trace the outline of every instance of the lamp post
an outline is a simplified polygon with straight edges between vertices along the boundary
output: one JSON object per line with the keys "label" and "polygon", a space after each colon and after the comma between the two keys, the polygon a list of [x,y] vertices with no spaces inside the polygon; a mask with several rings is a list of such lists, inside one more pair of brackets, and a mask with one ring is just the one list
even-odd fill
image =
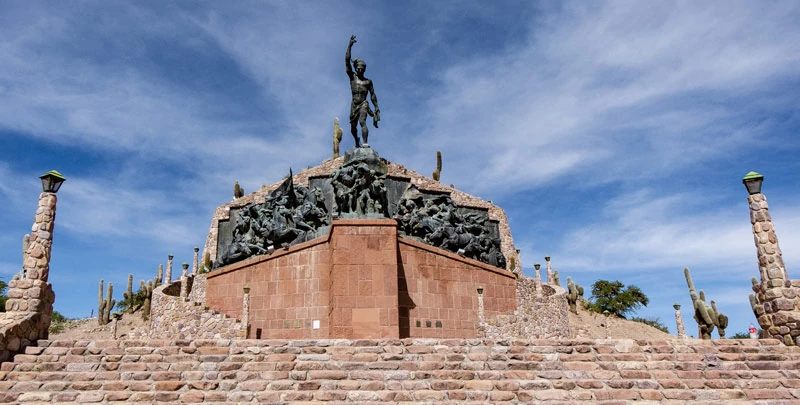
{"label": "lamp post", "polygon": [[8,298],[5,308],[7,312],[42,314],[38,317],[33,317],[27,338],[31,340],[47,338],[55,296],[48,281],[57,198],[56,193],[66,179],[58,172],[54,170],[40,176],[42,188],[30,235],[27,240],[23,257],[22,272],[13,278],[8,284]]}
{"label": "lamp post", "polygon": [[241,320],[241,324],[239,334],[240,337],[246,339],[249,337],[250,324],[249,323],[250,301],[249,294],[251,289],[248,284],[243,287],[242,317]]}
{"label": "lamp post", "polygon": [[750,216],[756,249],[761,280],[760,284],[755,282],[753,288],[756,295],[751,295],[750,299],[759,324],[764,332],[765,337],[779,338],[787,346],[800,344],[800,339],[797,335],[797,325],[790,320],[800,318],[798,289],[789,278],[782,258],[782,254],[768,208],[766,197],[760,192],[764,177],[757,172],[750,172],[742,180],[748,191],[748,200],[750,212]]}
{"label": "lamp post", "polygon": [[677,333],[678,337],[686,339],[686,336],[684,324],[680,310],[681,306],[678,302],[672,305],[674,306],[677,328]]}
{"label": "lamp post", "polygon": [[764,177],[760,174],[755,172],[749,172],[742,180],[747,190],[751,221],[758,258],[762,284],[768,284],[768,288],[782,286],[788,278],[775,231],[769,212],[766,197],[760,192]]}
{"label": "lamp post", "polygon": [[57,199],[56,193],[66,179],[57,171],[53,170],[40,176],[43,191],[39,197],[39,202],[23,262],[23,271],[26,279],[43,281],[47,282],[49,274],[49,267]]}
{"label": "lamp post", "polygon": [[546,265],[547,279],[547,284],[552,284],[554,280],[553,278],[553,274],[551,265],[550,260],[550,256],[548,255],[549,256],[545,256]]}
{"label": "lamp post", "polygon": [[477,290],[478,296],[478,321],[481,323],[485,322],[485,311],[483,294],[484,292],[484,287],[482,286],[478,286],[476,290]]}

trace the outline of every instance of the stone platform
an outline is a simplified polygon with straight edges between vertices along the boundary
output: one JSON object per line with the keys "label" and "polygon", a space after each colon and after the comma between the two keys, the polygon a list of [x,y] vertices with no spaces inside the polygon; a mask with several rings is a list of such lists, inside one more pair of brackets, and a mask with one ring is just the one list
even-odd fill
{"label": "stone platform", "polygon": [[29,347],[12,361],[0,364],[0,403],[64,403],[68,402],[141,403],[348,403],[371,404],[433,403],[445,404],[528,403],[579,403],[620,404],[624,403],[781,404],[800,403],[800,348],[781,345],[777,340],[657,341],[612,340],[500,340],[458,339],[303,340],[217,340],[39,341],[39,347]]}

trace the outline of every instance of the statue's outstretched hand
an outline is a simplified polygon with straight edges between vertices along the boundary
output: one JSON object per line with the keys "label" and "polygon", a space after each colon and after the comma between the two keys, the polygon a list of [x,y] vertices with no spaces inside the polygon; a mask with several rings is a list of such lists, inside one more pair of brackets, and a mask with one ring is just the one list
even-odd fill
{"label": "statue's outstretched hand", "polygon": [[358,42],[356,41],[356,37],[355,35],[351,35],[350,42],[349,40],[349,44],[351,47],[354,43]]}

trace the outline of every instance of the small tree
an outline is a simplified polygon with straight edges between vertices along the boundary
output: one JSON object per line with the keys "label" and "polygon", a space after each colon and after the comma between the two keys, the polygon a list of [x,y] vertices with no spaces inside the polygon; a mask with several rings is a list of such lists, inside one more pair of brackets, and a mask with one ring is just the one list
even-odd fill
{"label": "small tree", "polygon": [[588,305],[588,309],[594,312],[602,313],[605,311],[626,319],[626,315],[649,303],[649,299],[637,286],[631,285],[627,287],[620,281],[597,280],[592,285],[592,295]]}

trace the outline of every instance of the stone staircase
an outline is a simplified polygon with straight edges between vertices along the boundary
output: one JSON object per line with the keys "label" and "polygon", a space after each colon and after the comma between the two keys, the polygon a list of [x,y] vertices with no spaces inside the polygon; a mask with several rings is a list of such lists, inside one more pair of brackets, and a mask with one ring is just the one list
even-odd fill
{"label": "stone staircase", "polygon": [[661,402],[675,403],[774,404],[800,403],[800,348],[781,345],[777,340],[659,341],[610,340],[525,340],[503,341],[474,339],[294,340],[212,340],[146,340],[42,341],[0,365],[0,403],[131,402],[164,403],[376,403],[565,403],[588,402],[594,403]]}
{"label": "stone staircase", "polygon": [[197,302],[186,302],[192,309],[183,312],[182,316],[169,319],[171,326],[167,328],[156,326],[155,331],[137,329],[131,336],[132,339],[148,339],[151,333],[155,333],[159,338],[168,339],[217,339],[237,337],[237,331],[241,330],[241,320],[228,316]]}

